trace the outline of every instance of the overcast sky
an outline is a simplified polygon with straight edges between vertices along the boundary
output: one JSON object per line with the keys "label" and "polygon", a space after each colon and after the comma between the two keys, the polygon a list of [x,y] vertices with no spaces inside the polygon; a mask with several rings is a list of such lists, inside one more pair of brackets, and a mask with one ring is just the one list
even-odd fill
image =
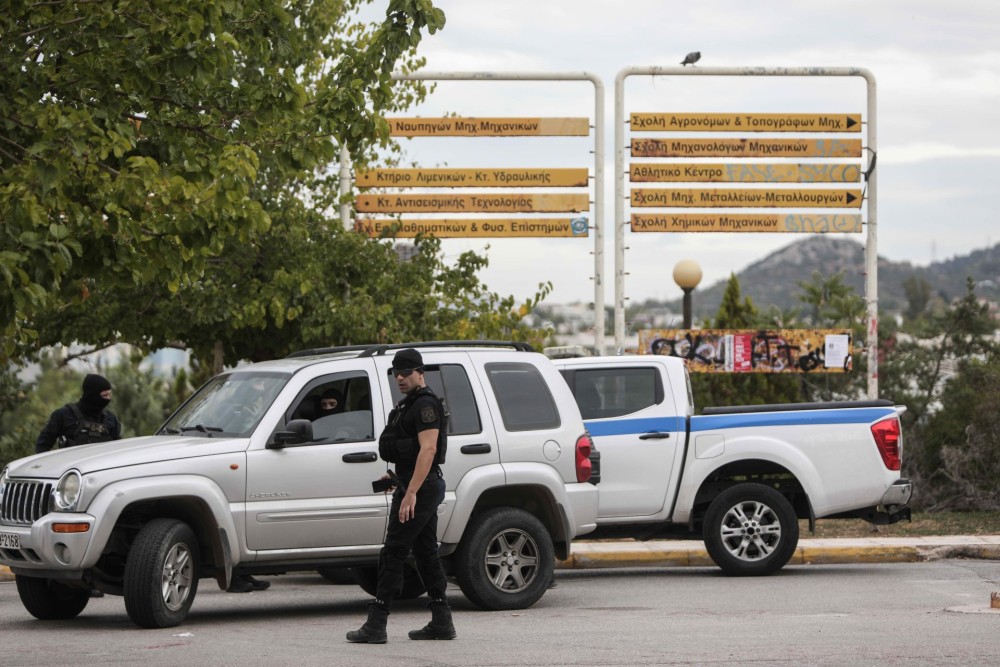
{"label": "overcast sky", "polygon": [[[703,67],[861,67],[877,78],[878,252],[882,257],[924,265],[1000,242],[996,209],[1000,194],[1000,4],[994,0],[786,2],[718,0],[712,2],[559,0],[434,0],[448,15],[445,30],[424,39],[419,51],[427,60],[425,71],[589,72],[602,78],[606,91],[605,304],[613,306],[615,261],[613,223],[615,77],[624,67],[677,66],[687,52],[699,50]],[[625,87],[625,111],[865,113],[866,87],[861,78],[707,77],[628,77]],[[625,295],[635,303],[648,298],[674,299],[682,294],[670,275],[675,262],[689,257],[702,264],[705,287],[801,237],[797,234],[759,233],[635,234],[625,228]],[[539,281],[554,282],[550,303],[594,300],[593,235],[588,239],[469,239],[444,241],[446,255],[489,246],[490,267],[482,275],[492,291],[523,297],[532,294]],[[508,83],[502,82],[443,82],[426,104],[411,115],[522,116],[587,116],[594,121],[594,87],[588,83]],[[593,136],[588,139],[404,139],[408,157],[426,167],[589,167],[593,174]],[[864,244],[867,233],[846,235]]]}

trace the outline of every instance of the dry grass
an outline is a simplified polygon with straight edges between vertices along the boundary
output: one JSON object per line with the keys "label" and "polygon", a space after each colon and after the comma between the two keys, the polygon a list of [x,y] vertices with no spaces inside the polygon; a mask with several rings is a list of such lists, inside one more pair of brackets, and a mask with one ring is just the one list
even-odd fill
{"label": "dry grass", "polygon": [[930,514],[914,512],[912,522],[903,521],[889,526],[875,526],[859,519],[817,519],[815,534],[809,534],[807,521],[800,522],[800,533],[803,538],[872,537],[896,537],[942,535],[1000,535],[1000,512],[947,512]]}

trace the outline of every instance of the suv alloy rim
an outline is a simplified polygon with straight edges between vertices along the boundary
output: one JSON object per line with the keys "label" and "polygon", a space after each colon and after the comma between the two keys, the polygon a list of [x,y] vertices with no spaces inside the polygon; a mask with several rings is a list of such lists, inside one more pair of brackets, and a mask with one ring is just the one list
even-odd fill
{"label": "suv alloy rim", "polygon": [[528,588],[535,578],[538,570],[538,546],[527,532],[517,529],[505,529],[499,533],[490,541],[485,558],[487,576],[496,588],[506,593],[518,593]]}
{"label": "suv alloy rim", "polygon": [[777,514],[766,504],[755,501],[744,501],[730,508],[724,516],[720,526],[720,533],[723,545],[733,557],[745,561],[755,561],[768,557],[781,542],[781,525]]}
{"label": "suv alloy rim", "polygon": [[179,611],[190,593],[193,576],[193,567],[190,550],[185,543],[176,543],[171,549],[164,560],[161,582],[161,590],[165,606],[172,611]]}

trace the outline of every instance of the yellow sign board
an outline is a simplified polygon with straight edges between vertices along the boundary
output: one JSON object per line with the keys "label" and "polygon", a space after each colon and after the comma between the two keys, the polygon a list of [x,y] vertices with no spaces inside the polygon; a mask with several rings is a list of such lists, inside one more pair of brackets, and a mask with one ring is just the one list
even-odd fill
{"label": "yellow sign board", "polygon": [[861,139],[718,139],[634,139],[631,143],[631,156],[636,157],[813,157],[836,158],[862,157]]}
{"label": "yellow sign board", "polygon": [[631,214],[631,232],[788,232],[819,233],[857,233],[862,231],[862,222],[861,215],[853,214],[728,214],[707,213],[703,214]]}
{"label": "yellow sign board", "polygon": [[416,137],[453,136],[469,137],[482,136],[588,136],[590,132],[590,123],[588,118],[571,117],[561,118],[501,117],[497,118],[477,117],[455,117],[429,118],[416,117],[412,118],[386,118],[392,136]]}
{"label": "yellow sign board", "polygon": [[533,194],[529,193],[469,194],[455,195],[444,193],[436,194],[362,194],[357,197],[355,207],[358,212],[394,213],[399,212],[581,212],[589,210],[589,198],[587,194]]}
{"label": "yellow sign board", "polygon": [[631,163],[629,173],[631,182],[733,182],[754,183],[758,182],[821,183],[852,183],[861,181],[861,168],[859,164],[779,163]]}
{"label": "yellow sign board", "polygon": [[376,169],[358,172],[355,181],[358,187],[381,187],[402,188],[425,187],[509,187],[513,188],[536,187],[581,187],[588,186],[588,170],[576,168],[539,169],[531,168],[497,168],[485,169],[471,168],[449,169]]}
{"label": "yellow sign board", "polygon": [[393,236],[397,238],[412,238],[420,234],[442,238],[505,237],[573,237],[584,238],[588,236],[589,228],[587,217],[573,218],[543,218],[415,219],[400,220],[384,219],[358,219],[355,224],[355,230],[370,237]]}
{"label": "yellow sign board", "polygon": [[701,330],[652,329],[639,331],[639,354],[658,354],[686,359],[691,372],[763,373],[841,373],[852,371],[852,335],[850,329],[792,330],[729,330],[709,329]]}
{"label": "yellow sign board", "polygon": [[806,114],[784,113],[631,113],[630,118],[631,131],[662,132],[827,132],[859,133],[862,127],[861,114]]}
{"label": "yellow sign board", "polygon": [[636,207],[733,208],[738,207],[783,208],[861,208],[862,190],[816,189],[773,189],[751,188],[712,189],[690,188],[636,188],[631,190],[631,206]]}

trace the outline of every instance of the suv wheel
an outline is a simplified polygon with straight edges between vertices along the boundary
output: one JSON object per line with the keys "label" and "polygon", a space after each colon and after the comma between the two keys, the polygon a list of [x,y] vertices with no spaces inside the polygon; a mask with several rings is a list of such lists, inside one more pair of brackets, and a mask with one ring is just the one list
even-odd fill
{"label": "suv wheel", "polygon": [[126,610],[131,620],[141,627],[160,628],[176,626],[185,619],[197,592],[199,564],[199,550],[197,540],[191,528],[179,520],[162,518],[152,520],[141,529],[133,542],[126,561],[124,584],[124,594]]}
{"label": "suv wheel", "polygon": [[799,531],[796,514],[788,500],[775,490],[762,484],[744,483],[732,487],[723,492],[711,503],[705,516],[703,534],[706,549],[714,562],[729,576],[758,576],[771,574],[781,569],[792,556],[797,546]]}
{"label": "suv wheel", "polygon": [[530,513],[514,508],[495,508],[475,517],[476,524],[463,539],[455,558],[455,574],[462,591],[469,600],[483,609],[492,610],[520,609],[529,607],[545,594],[553,575],[554,563],[554,549],[550,535],[542,523]]}
{"label": "suv wheel", "polygon": [[15,580],[19,596],[25,609],[33,616],[42,620],[61,620],[73,618],[79,615],[88,604],[90,596],[90,590],[71,587],[53,580],[16,575]]}

